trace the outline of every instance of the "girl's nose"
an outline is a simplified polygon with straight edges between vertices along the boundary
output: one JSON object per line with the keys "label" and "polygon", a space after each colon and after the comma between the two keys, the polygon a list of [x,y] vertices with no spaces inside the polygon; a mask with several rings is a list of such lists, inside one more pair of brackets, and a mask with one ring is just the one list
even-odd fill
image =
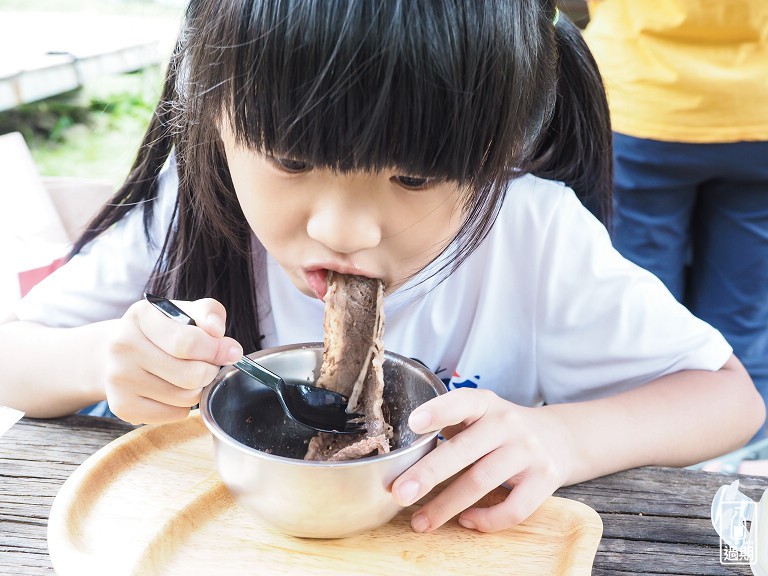
{"label": "girl's nose", "polygon": [[307,224],[307,232],[310,237],[324,245],[334,252],[348,254],[378,246],[382,237],[381,227],[376,216],[375,210],[361,201],[346,201],[342,198],[337,198],[330,202],[324,203],[311,214]]}

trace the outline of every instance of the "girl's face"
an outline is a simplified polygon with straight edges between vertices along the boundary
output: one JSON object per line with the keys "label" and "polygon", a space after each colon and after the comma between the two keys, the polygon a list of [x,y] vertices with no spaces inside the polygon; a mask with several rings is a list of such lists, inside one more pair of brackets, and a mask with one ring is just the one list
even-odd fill
{"label": "girl's face", "polygon": [[383,279],[389,293],[425,266],[453,239],[464,219],[462,198],[465,191],[455,184],[401,173],[396,171],[337,173],[327,169],[318,169],[295,159],[272,157],[239,145],[230,131],[224,127],[221,132],[230,172],[241,207],[252,229],[266,249],[287,273],[297,288],[306,295],[321,298],[325,295],[327,270]]}

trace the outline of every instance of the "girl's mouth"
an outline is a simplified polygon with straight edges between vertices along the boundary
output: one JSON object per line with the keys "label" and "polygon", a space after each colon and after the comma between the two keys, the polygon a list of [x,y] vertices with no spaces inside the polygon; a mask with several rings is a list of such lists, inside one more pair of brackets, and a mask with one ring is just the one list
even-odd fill
{"label": "girl's mouth", "polygon": [[304,272],[306,281],[308,286],[318,299],[324,300],[327,292],[327,280],[329,271],[333,271],[341,274],[358,275],[376,278],[376,276],[366,273],[362,269],[331,265],[331,268],[322,267],[312,268],[307,268]]}
{"label": "girl's mouth", "polygon": [[324,268],[323,268],[306,271],[305,275],[307,283],[310,288],[315,294],[318,299],[323,300],[327,291],[327,276],[328,270]]}

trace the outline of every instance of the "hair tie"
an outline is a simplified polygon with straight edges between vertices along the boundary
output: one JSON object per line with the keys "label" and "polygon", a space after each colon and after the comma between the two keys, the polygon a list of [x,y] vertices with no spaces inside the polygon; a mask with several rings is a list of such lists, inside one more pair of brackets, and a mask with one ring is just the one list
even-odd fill
{"label": "hair tie", "polygon": [[555,27],[557,25],[560,18],[560,11],[558,7],[556,7],[555,14],[552,22]]}

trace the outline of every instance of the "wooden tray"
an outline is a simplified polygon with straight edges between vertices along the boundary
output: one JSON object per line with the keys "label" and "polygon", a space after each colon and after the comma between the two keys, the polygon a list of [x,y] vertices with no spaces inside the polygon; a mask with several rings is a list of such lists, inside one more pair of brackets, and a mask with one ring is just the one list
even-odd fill
{"label": "wooden tray", "polygon": [[[250,516],[236,505],[214,469],[212,438],[196,413],[180,423],[141,427],[110,443],[85,461],[65,482],[53,503],[48,526],[48,544],[53,565],[60,576],[115,575],[214,575],[289,574],[318,575],[367,574],[388,576],[406,574],[521,574],[590,574],[594,556],[602,534],[602,520],[592,508],[575,501],[551,496],[533,516],[516,528],[492,534],[482,534],[461,528],[455,519],[431,534],[416,534],[410,529],[409,519],[418,504],[408,508],[383,527],[355,537],[331,540],[303,539],[285,536]],[[501,487],[484,499],[486,504],[502,500],[507,492]]]}

